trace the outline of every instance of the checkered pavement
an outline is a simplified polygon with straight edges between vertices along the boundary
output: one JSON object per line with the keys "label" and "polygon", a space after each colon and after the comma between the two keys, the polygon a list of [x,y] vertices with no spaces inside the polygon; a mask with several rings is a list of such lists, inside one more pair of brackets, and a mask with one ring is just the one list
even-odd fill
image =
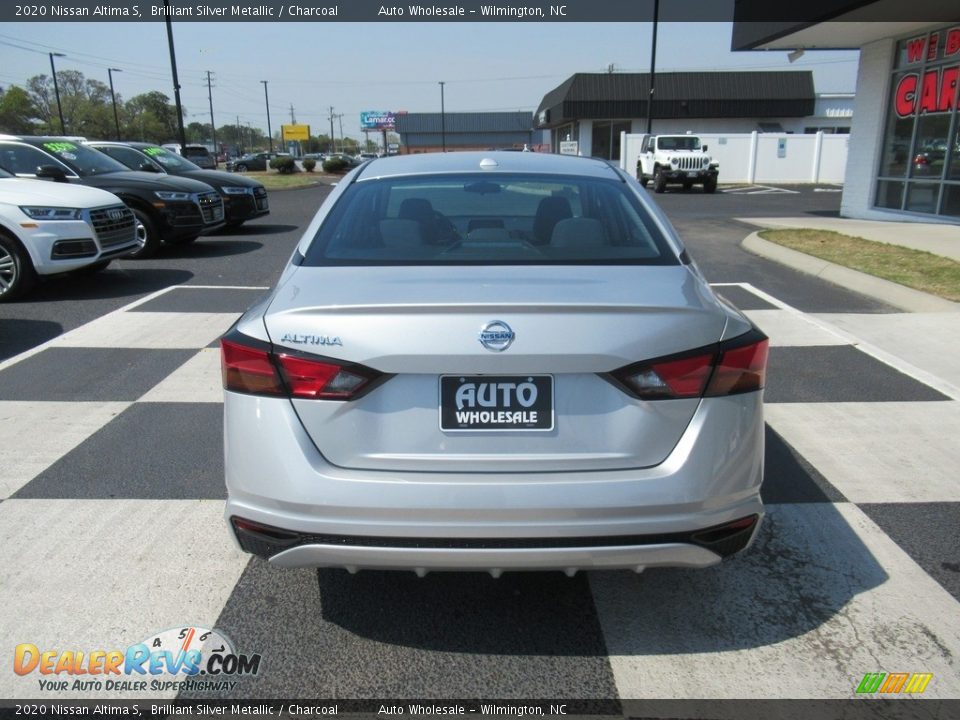
{"label": "checkered pavement", "polygon": [[223,521],[221,394],[216,340],[264,288],[170,287],[0,364],[0,556],[0,697],[136,697],[138,693],[40,692],[36,675],[21,678],[12,671],[13,646],[22,641],[57,649],[120,649],[167,628],[195,625],[222,629],[242,652],[261,652],[265,668],[229,694],[233,697],[848,698],[865,672],[933,672],[925,697],[960,698],[960,442],[960,397],[955,386],[857,339],[857,317],[847,315],[842,330],[826,316],[803,314],[749,285],[725,284],[716,290],[747,313],[771,338],[767,415],[767,472],[763,492],[769,515],[752,550],[714,569],[589,573],[569,579],[558,573],[508,574],[496,581],[486,575],[366,573],[275,569],[234,549]]}

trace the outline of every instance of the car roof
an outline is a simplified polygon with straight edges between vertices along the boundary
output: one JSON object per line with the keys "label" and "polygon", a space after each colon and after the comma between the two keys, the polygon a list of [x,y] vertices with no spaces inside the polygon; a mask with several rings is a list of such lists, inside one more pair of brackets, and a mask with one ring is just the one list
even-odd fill
{"label": "car roof", "polygon": [[491,151],[468,152],[430,153],[379,158],[371,160],[363,166],[356,180],[360,181],[386,177],[427,174],[457,174],[478,172],[491,173],[524,173],[570,175],[615,179],[620,179],[607,161],[597,159],[546,153]]}

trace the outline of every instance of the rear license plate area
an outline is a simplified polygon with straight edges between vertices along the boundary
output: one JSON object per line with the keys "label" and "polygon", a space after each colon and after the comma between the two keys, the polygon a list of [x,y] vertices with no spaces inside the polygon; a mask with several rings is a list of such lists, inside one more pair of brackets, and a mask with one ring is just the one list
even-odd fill
{"label": "rear license plate area", "polygon": [[508,431],[549,431],[554,429],[554,384],[552,375],[493,376],[445,375],[440,377],[440,392],[439,415],[440,429],[445,432]]}

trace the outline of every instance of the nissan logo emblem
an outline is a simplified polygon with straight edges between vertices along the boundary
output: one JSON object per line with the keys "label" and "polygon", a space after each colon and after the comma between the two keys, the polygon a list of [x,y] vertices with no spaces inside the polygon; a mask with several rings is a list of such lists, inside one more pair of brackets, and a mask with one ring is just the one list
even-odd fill
{"label": "nissan logo emblem", "polygon": [[507,349],[511,345],[515,338],[515,334],[509,325],[501,321],[491,321],[484,326],[480,331],[479,338],[480,343],[487,349],[496,352],[501,352]]}

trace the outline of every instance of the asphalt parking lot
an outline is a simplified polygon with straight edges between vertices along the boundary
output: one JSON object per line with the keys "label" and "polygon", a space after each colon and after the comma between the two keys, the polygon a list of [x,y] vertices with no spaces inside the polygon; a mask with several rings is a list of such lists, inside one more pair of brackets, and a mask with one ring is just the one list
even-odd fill
{"label": "asphalt parking lot", "polygon": [[36,678],[14,675],[11,648],[22,641],[42,647],[121,648],[172,627],[222,629],[241,651],[262,653],[263,668],[228,689],[196,694],[228,697],[668,699],[672,698],[849,699],[867,672],[933,673],[923,698],[960,699],[960,563],[960,498],[954,449],[960,424],[958,401],[896,364],[881,360],[850,331],[838,331],[833,316],[856,328],[856,318],[894,314],[893,308],[750,255],[738,245],[751,230],[736,217],[838,213],[840,193],[790,186],[787,192],[670,192],[656,196],[719,293],[746,312],[771,338],[767,415],[766,520],[753,549],[709,570],[656,569],[637,575],[625,572],[505,574],[499,581],[485,575],[316,572],[279,570],[234,550],[223,522],[222,448],[217,338],[276,278],[328,187],[271,193],[270,216],[184,248],[167,248],[149,261],[118,261],[100,276],[46,284],[22,303],[0,305],[0,542],[14,550],[0,556],[0,698],[134,697],[138,692],[41,692]]}

